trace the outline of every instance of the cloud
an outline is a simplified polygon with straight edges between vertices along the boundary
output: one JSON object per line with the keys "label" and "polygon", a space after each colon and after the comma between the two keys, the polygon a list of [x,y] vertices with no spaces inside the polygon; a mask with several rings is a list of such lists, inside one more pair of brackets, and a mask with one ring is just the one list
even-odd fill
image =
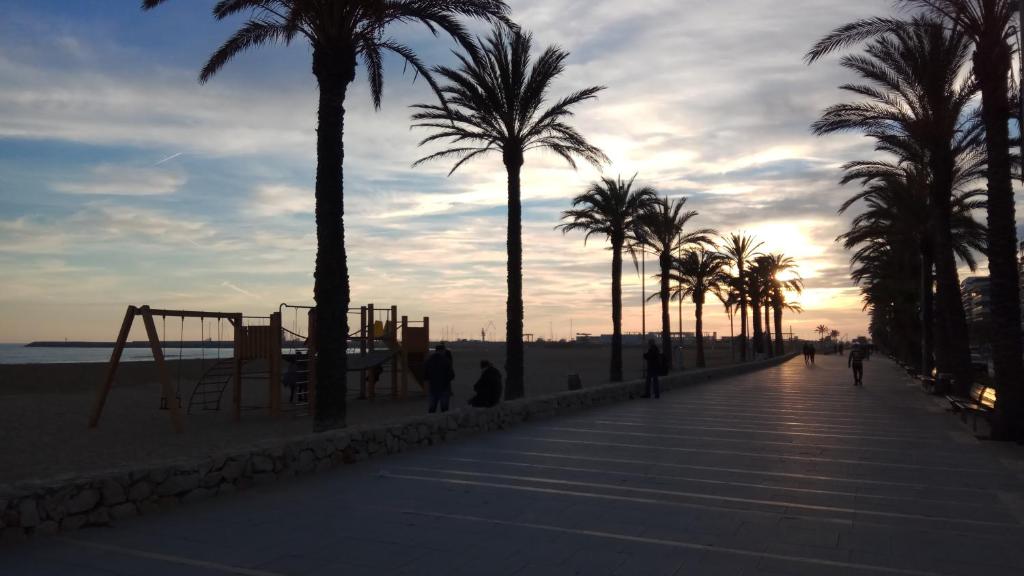
{"label": "cloud", "polygon": [[[210,84],[198,86],[190,59],[223,41],[224,27],[200,27],[155,45],[135,34],[100,39],[70,18],[49,38],[41,27],[31,35],[0,37],[0,143],[45,149],[73,144],[96,167],[77,178],[62,175],[20,212],[0,211],[0,255],[15,266],[37,257],[100,262],[113,288],[91,292],[99,300],[133,300],[141,292],[184,304],[259,311],[272,300],[309,300],[315,251],[314,205],[316,90],[305,47],[258,51],[236,60]],[[853,330],[865,324],[855,289],[846,278],[846,254],[831,242],[852,215],[836,216],[835,209],[851,192],[836,185],[841,162],[874,154],[868,142],[855,136],[814,138],[807,127],[826,105],[836,102],[845,73],[828,61],[807,68],[801,57],[814,40],[835,26],[860,17],[888,13],[891,0],[795,0],[779,3],[698,0],[678,1],[516,0],[516,20],[534,33],[537,48],[556,41],[572,53],[552,96],[595,83],[609,86],[596,101],[580,106],[572,123],[614,159],[604,173],[632,175],[670,195],[691,197],[688,206],[701,212],[694,225],[755,232],[769,248],[796,256],[810,291],[800,300],[810,308],[792,324],[845,322]],[[449,178],[447,162],[411,169],[413,160],[434,150],[415,146],[424,133],[409,133],[409,104],[433,99],[424,82],[413,84],[389,61],[383,110],[373,111],[362,70],[346,101],[345,168],[346,233],[354,301],[398,302],[409,315],[427,315],[468,335],[490,320],[504,324],[506,175],[497,154],[471,163]],[[610,256],[604,245],[553,231],[561,210],[601,172],[585,165],[575,172],[551,154],[530,153],[523,171],[526,329],[546,334],[549,321],[596,333],[609,331]],[[399,31],[429,62],[450,63],[449,42]],[[627,262],[625,328],[639,330],[640,282]],[[707,317],[708,330],[728,331],[728,319],[713,305]],[[179,154],[189,155],[189,174],[170,170]],[[105,159],[112,149],[131,157],[119,164]],[[686,327],[692,326],[692,306],[686,305]],[[26,274],[46,275],[25,263]],[[130,167],[164,158],[146,169]]]}
{"label": "cloud", "polygon": [[158,170],[152,167],[144,168],[106,164],[101,164],[92,168],[89,174],[78,179],[53,182],[50,186],[56,191],[68,194],[102,195],[117,196],[154,196],[172,194],[180,189],[187,181],[187,177],[180,172],[167,170]]}
{"label": "cloud", "polygon": [[313,189],[285,184],[265,184],[257,187],[249,209],[255,214],[267,217],[298,214],[313,214],[315,210],[315,193]]}

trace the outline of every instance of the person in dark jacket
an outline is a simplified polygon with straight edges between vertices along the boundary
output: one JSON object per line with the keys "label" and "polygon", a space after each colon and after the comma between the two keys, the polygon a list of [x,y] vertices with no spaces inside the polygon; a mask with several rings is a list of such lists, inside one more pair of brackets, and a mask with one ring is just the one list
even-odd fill
{"label": "person in dark jacket", "polygon": [[424,365],[424,374],[428,383],[429,403],[428,413],[435,413],[440,405],[441,412],[448,412],[452,392],[452,382],[454,378],[454,373],[450,353],[447,352],[446,348],[443,344],[437,346],[434,353],[428,358]]}
{"label": "person in dark jacket", "polygon": [[643,356],[645,362],[646,372],[645,377],[646,391],[643,397],[647,398],[651,397],[653,387],[654,398],[660,398],[660,390],[659,375],[662,370],[662,361],[661,354],[654,340],[649,340],[649,346],[647,351]]}
{"label": "person in dark jacket", "polygon": [[854,345],[851,350],[848,359],[848,367],[852,369],[854,380],[854,386],[863,386],[863,362],[866,356],[866,355],[859,345]]}
{"label": "person in dark jacket", "polygon": [[476,407],[492,407],[497,405],[501,401],[502,385],[502,376],[499,370],[492,365],[488,360],[481,360],[480,365],[482,371],[481,375],[474,386],[475,396],[469,400],[469,405]]}

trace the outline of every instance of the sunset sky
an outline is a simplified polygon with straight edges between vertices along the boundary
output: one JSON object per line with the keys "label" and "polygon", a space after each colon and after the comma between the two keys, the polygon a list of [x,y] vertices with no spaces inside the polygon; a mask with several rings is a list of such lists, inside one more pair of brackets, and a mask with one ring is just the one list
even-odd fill
{"label": "sunset sky", "polygon": [[[135,2],[7,0],[0,33],[0,343],[60,338],[113,340],[126,304],[267,314],[281,302],[311,303],[314,248],[313,197],[316,91],[306,44],[258,50],[238,58],[206,86],[195,80],[201,64],[240,22],[215,22],[209,14],[212,1],[180,0],[143,14]],[[825,106],[847,97],[836,88],[849,78],[831,58],[808,68],[801,57],[818,37],[854,18],[890,13],[891,0],[643,0],[510,0],[516,22],[534,33],[538,48],[556,42],[572,53],[555,95],[592,84],[608,85],[599,100],[579,107],[575,125],[613,160],[605,175],[631,175],[671,196],[687,195],[698,226],[755,234],[770,252],[783,252],[797,259],[808,290],[798,298],[806,313],[785,319],[799,335],[812,338],[814,326],[825,323],[853,337],[867,331],[857,291],[848,278],[847,254],[832,242],[849,220],[835,211],[852,190],[837,186],[842,162],[872,156],[871,143],[855,135],[815,138],[808,127]],[[353,303],[398,304],[403,314],[432,317],[433,334],[476,338],[490,321],[503,338],[505,293],[505,177],[499,156],[485,157],[448,178],[445,162],[413,169],[411,163],[429,151],[415,146],[423,134],[409,130],[409,105],[434,99],[426,85],[388,59],[383,108],[374,112],[362,70],[347,99],[345,194]],[[523,173],[526,331],[562,339],[575,332],[610,333],[610,256],[603,244],[553,230],[562,209],[601,173],[590,166],[574,171],[550,155],[529,156]],[[450,63],[452,43],[415,28],[393,30],[431,63]],[[630,267],[625,272],[625,331],[640,330],[640,280]],[[729,323],[719,304],[706,309],[705,329],[728,334]],[[684,330],[693,330],[692,304],[684,311]],[[654,303],[648,309],[648,329],[657,329]]]}

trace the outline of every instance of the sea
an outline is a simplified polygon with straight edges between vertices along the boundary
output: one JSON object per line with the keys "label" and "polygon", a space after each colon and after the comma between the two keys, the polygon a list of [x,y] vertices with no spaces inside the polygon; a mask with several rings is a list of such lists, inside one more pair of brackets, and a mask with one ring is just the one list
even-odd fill
{"label": "sea", "polygon": [[[105,363],[110,361],[112,347],[28,347],[23,344],[0,344],[0,364],[77,363]],[[180,359],[216,359],[218,351],[214,348],[180,348]],[[124,348],[120,361],[125,362],[152,361],[153,357],[150,348]],[[164,356],[169,360],[177,360],[179,356],[179,348],[172,346],[164,347]],[[221,349],[220,353],[221,357],[231,357],[231,349]]]}
{"label": "sea", "polygon": [[[0,364],[101,363],[109,362],[113,347],[29,347],[23,344],[0,344]],[[177,360],[198,359],[215,360],[219,358],[228,358],[232,356],[232,348],[220,348],[219,353],[216,347],[208,346],[207,348],[189,347],[179,348],[171,345],[163,347],[164,355],[166,360]],[[121,362],[136,362],[153,361],[151,349],[144,347],[125,347],[122,353]],[[286,346],[281,349],[284,354],[294,354],[297,349]],[[349,353],[354,353],[358,350],[352,349]]]}

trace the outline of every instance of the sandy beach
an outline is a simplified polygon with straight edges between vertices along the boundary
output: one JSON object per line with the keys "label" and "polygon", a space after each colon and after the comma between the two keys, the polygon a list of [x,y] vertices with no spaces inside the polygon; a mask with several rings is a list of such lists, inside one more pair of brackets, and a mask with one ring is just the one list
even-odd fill
{"label": "sandy beach", "polygon": [[[89,431],[87,423],[95,392],[106,371],[106,363],[0,365],[0,469],[0,484],[149,464],[177,458],[210,455],[271,438],[308,433],[312,424],[306,410],[290,408],[284,391],[286,415],[276,420],[269,417],[264,409],[246,409],[239,423],[231,422],[229,390],[219,412],[199,412],[186,416],[184,434],[173,433],[168,412],[159,410],[160,391],[153,362],[122,363],[98,428]],[[555,345],[527,345],[526,362],[527,394],[533,396],[566,390],[568,374],[579,374],[585,387],[608,382],[609,351],[607,346]],[[349,425],[381,423],[425,412],[425,397],[416,384],[411,383],[408,399],[391,400],[389,379],[385,375],[374,401],[355,399],[359,389],[358,372],[349,378]],[[451,344],[456,370],[454,407],[465,405],[479,372],[479,361],[485,357],[500,367],[504,359],[503,343],[474,343]],[[181,390],[184,401],[210,361],[186,360],[168,363],[174,381],[181,373]],[[243,389],[243,406],[265,406],[266,383],[254,380]],[[624,367],[626,379],[641,378],[641,347],[624,349]],[[710,367],[730,363],[729,349],[721,345],[707,354]],[[694,366],[694,350],[687,350],[685,366]]]}

